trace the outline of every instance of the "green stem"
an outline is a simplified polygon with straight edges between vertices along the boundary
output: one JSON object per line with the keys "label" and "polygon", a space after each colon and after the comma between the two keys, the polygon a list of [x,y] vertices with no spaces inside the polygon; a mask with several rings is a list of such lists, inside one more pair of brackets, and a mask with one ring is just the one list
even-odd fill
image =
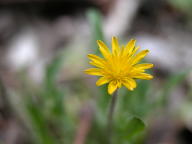
{"label": "green stem", "polygon": [[108,117],[108,125],[107,129],[108,137],[108,143],[111,144],[112,144],[112,139],[113,129],[112,131],[113,127],[112,124],[113,126],[113,115],[115,108],[116,103],[118,94],[118,89],[113,93],[112,97],[109,110]]}

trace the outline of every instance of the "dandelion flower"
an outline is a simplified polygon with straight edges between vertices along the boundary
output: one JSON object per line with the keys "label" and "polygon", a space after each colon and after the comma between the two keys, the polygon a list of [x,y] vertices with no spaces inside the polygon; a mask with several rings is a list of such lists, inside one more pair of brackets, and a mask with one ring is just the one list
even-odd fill
{"label": "dandelion flower", "polygon": [[136,40],[133,40],[133,39],[128,42],[126,46],[119,46],[118,41],[116,37],[112,37],[112,50],[111,52],[108,48],[102,41],[98,40],[97,42],[100,51],[103,56],[104,57],[99,57],[99,56],[92,54],[88,54],[88,58],[91,59],[90,64],[96,67],[94,68],[90,68],[86,70],[85,71],[86,74],[100,76],[96,83],[97,86],[101,86],[101,85],[109,83],[108,86],[108,92],[109,94],[113,94],[116,89],[125,86],[128,90],[132,91],[137,85],[135,79],[140,79],[149,80],[153,78],[153,76],[149,74],[145,73],[145,70],[153,67],[153,64],[146,63],[138,64],[144,57],[148,54],[149,50],[143,50],[139,52],[137,52],[139,48],[135,46]]}

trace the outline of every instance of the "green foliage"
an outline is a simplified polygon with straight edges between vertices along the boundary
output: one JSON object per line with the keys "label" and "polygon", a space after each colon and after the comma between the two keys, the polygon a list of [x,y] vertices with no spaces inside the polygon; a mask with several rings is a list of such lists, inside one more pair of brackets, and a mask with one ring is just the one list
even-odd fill
{"label": "green foliage", "polygon": [[169,0],[170,3],[177,8],[189,16],[192,16],[191,10],[192,6],[192,1],[190,0]]}
{"label": "green foliage", "polygon": [[63,57],[62,52],[59,56],[55,57],[55,59],[49,64],[48,65],[46,69],[45,79],[45,83],[44,83],[47,87],[48,88],[55,87],[55,81],[57,78],[59,72],[61,68],[63,61]]}
{"label": "green foliage", "polygon": [[144,130],[145,129],[145,125],[141,119],[135,117],[131,119],[127,122],[127,124],[124,128],[122,133],[125,137],[127,140],[131,140],[132,138],[133,137],[139,133],[140,132]]}
{"label": "green foliage", "polygon": [[104,36],[102,28],[102,18],[100,12],[94,9],[90,9],[87,13],[88,20],[90,24],[91,29],[92,37],[91,47],[94,47],[95,54],[99,55],[99,53],[100,55],[99,50],[96,45],[96,40],[100,40],[104,41]]}
{"label": "green foliage", "polygon": [[47,98],[52,104],[52,108],[49,110],[55,115],[61,116],[64,112],[63,101],[64,94],[58,87],[56,83],[57,77],[60,71],[62,65],[63,59],[63,55],[58,55],[47,67],[45,77],[44,85],[45,87],[42,93],[46,100]]}
{"label": "green foliage", "polygon": [[121,104],[122,109],[126,109],[129,113],[143,118],[148,114],[151,109],[151,105],[152,101],[150,99],[150,94],[151,82],[149,81],[144,81],[140,80],[142,81],[138,81],[137,88],[132,92],[126,90],[128,89],[123,89],[124,91],[124,93],[122,93]]}
{"label": "green foliage", "polygon": [[29,114],[31,122],[33,129],[32,129],[34,133],[34,134],[37,138],[37,143],[42,144],[55,144],[55,143],[52,136],[50,135],[49,130],[46,124],[47,124],[47,122],[39,108],[35,107],[35,105],[31,103],[29,103],[26,108]]}
{"label": "green foliage", "polygon": [[[68,85],[71,86],[65,87],[57,84],[57,79],[63,65],[64,57],[63,52],[54,58],[50,64],[46,68],[44,81],[43,79],[43,84],[37,87],[27,82],[23,85],[22,93],[18,93],[22,100],[23,105],[20,105],[26,114],[27,124],[31,131],[30,131],[33,136],[34,143],[43,144],[69,144],[73,143],[76,135],[76,132],[79,127],[78,115],[85,103],[91,103],[94,110],[90,130],[86,138],[86,144],[107,144],[108,140],[106,126],[107,128],[107,116],[109,105],[111,98],[107,93],[107,85],[97,88],[92,88],[88,87],[82,79],[82,77],[69,81]],[[114,144],[134,144],[145,143],[142,141],[147,129],[145,124],[149,115],[158,107],[160,102],[162,107],[164,106],[172,90],[183,81],[188,73],[186,70],[185,72],[176,74],[169,77],[162,88],[159,93],[153,92],[156,90],[151,81],[141,80],[137,82],[137,88],[132,92],[131,92],[124,88],[120,89],[114,116],[113,134],[112,138]],[[93,42],[92,46],[96,46],[95,41],[96,39],[104,40],[101,21],[101,16],[97,10],[90,10],[88,13],[88,18],[92,29],[93,37],[92,36]],[[75,109],[75,114],[73,115],[70,108]],[[98,53],[98,49],[94,48],[94,53]],[[153,97],[159,94],[159,100]],[[86,96],[90,94],[90,97]],[[96,97],[92,96],[96,94]]]}
{"label": "green foliage", "polygon": [[[66,112],[65,114],[64,103],[64,98],[65,94],[58,87],[56,83],[57,77],[62,65],[62,55],[58,55],[47,67],[45,73],[45,77],[44,82],[42,87],[33,89],[30,89],[24,92],[26,98],[25,99],[25,103],[25,108],[29,117],[31,121],[31,126],[33,135],[36,137],[35,141],[40,144],[57,144],[61,143],[62,139],[59,137],[64,137],[65,132],[64,127],[62,127],[67,120],[65,118]],[[38,98],[38,101],[34,100]]]}

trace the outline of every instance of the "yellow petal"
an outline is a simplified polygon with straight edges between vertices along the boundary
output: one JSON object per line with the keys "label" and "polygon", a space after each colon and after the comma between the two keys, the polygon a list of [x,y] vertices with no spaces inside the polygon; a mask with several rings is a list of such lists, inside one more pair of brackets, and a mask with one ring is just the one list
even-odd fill
{"label": "yellow petal", "polygon": [[135,80],[130,78],[125,78],[127,79],[123,80],[123,85],[128,88],[128,89],[132,91],[135,87],[136,88],[137,85]]}
{"label": "yellow petal", "polygon": [[128,80],[133,88],[136,88],[137,85],[135,80],[130,78],[129,80],[128,78]]}
{"label": "yellow petal", "polygon": [[136,64],[137,63],[145,57],[149,51],[150,50],[144,50],[142,51],[135,56],[132,60],[132,65]]}
{"label": "yellow petal", "polygon": [[88,63],[99,68],[104,68],[104,66],[102,64],[91,61]]}
{"label": "yellow petal", "polygon": [[88,54],[88,58],[94,62],[103,64],[104,62],[104,60],[98,56],[93,54]]}
{"label": "yellow petal", "polygon": [[136,74],[132,77],[135,78],[140,79],[149,80],[153,78],[153,76],[149,74],[145,73],[140,73]]}
{"label": "yellow petal", "polygon": [[90,68],[84,71],[86,74],[93,75],[102,76],[103,74],[101,69],[97,68]]}
{"label": "yellow petal", "polygon": [[118,86],[116,81],[111,81],[108,86],[108,92],[110,95],[114,93],[113,92],[117,89]]}
{"label": "yellow petal", "polygon": [[90,64],[100,68],[103,68],[104,67],[104,63],[105,63],[103,59],[93,54],[88,54],[88,58],[93,61],[89,62]]}
{"label": "yellow petal", "polygon": [[112,37],[112,50],[113,54],[117,55],[120,51],[120,48],[118,43],[118,39],[116,37]]}
{"label": "yellow petal", "polygon": [[132,52],[135,46],[136,40],[132,39],[127,43],[126,47],[125,45],[125,50],[124,54],[126,55],[130,55]]}
{"label": "yellow petal", "polygon": [[98,79],[96,83],[97,86],[100,86],[109,82],[111,80],[106,78],[106,77],[102,77]]}
{"label": "yellow petal", "polygon": [[138,68],[132,67],[130,71],[129,72],[128,71],[129,75],[134,75],[138,73],[144,73],[146,71],[144,69],[140,69]]}
{"label": "yellow petal", "polygon": [[120,56],[123,56],[125,50],[125,46],[123,45],[122,44],[120,51]]}
{"label": "yellow petal", "polygon": [[130,56],[134,55],[140,47],[138,46],[136,48],[135,46],[133,50],[130,54]]}
{"label": "yellow petal", "polygon": [[129,82],[124,82],[123,84],[128,90],[133,91],[134,90],[133,86],[132,88]]}
{"label": "yellow petal", "polygon": [[105,58],[107,59],[111,54],[107,46],[100,40],[98,40],[97,43],[99,47],[100,51],[104,57]]}
{"label": "yellow petal", "polygon": [[139,69],[149,69],[153,67],[155,65],[147,63],[142,63],[144,64],[138,64],[134,66],[134,68]]}

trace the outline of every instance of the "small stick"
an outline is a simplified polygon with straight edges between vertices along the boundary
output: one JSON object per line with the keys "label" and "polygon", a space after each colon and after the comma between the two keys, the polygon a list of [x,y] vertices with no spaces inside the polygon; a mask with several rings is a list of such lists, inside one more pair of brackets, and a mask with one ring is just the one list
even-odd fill
{"label": "small stick", "polygon": [[90,129],[91,125],[92,115],[92,108],[89,106],[84,106],[81,112],[79,127],[78,126],[77,133],[75,139],[74,144],[85,144],[86,138]]}

